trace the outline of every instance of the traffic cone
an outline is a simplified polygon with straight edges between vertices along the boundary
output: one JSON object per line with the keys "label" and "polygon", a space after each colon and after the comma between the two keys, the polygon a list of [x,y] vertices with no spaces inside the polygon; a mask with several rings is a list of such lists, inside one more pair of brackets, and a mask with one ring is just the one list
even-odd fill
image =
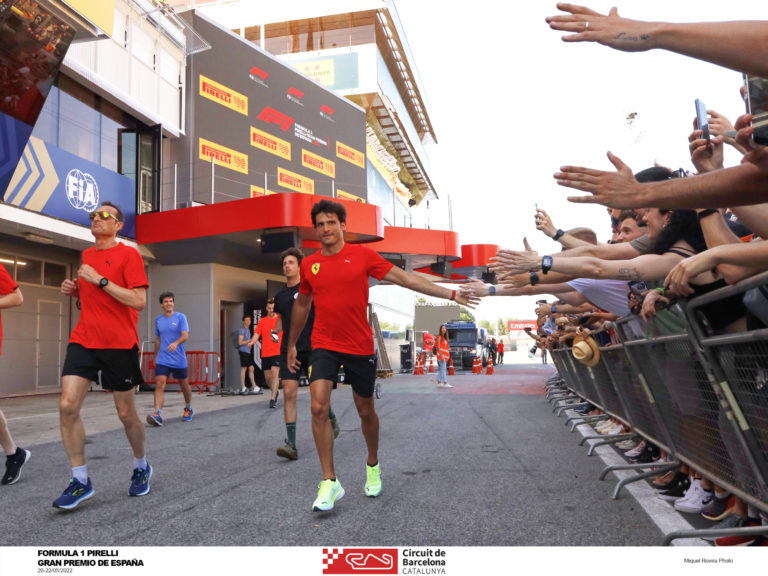
{"label": "traffic cone", "polygon": [[451,376],[455,375],[455,373],[454,366],[452,361],[452,357],[449,357],[448,375]]}
{"label": "traffic cone", "polygon": [[421,359],[421,354],[417,355],[416,356],[414,370],[413,375],[418,375],[422,374],[422,370],[420,361]]}
{"label": "traffic cone", "polygon": [[479,356],[475,356],[473,362],[472,374],[478,374],[482,373],[482,369],[481,362]]}
{"label": "traffic cone", "polygon": [[433,374],[431,373],[435,373],[434,364],[434,358],[431,354],[430,356],[430,365],[428,369],[428,373]]}
{"label": "traffic cone", "polygon": [[486,370],[486,375],[492,375],[495,373],[494,370],[494,365],[490,358],[489,360],[488,358]]}

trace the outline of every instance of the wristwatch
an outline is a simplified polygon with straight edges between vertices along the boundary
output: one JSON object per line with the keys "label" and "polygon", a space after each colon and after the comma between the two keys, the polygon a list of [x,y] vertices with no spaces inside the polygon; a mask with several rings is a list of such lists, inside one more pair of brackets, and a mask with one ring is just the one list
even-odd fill
{"label": "wristwatch", "polygon": [[496,294],[496,288],[494,285],[490,285],[489,288],[489,296],[495,296]]}
{"label": "wristwatch", "polygon": [[103,289],[108,285],[109,281],[106,277],[102,277],[99,282],[98,287],[101,289]]}
{"label": "wristwatch", "polygon": [[541,269],[542,267],[542,272],[545,276],[551,268],[553,264],[553,260],[552,256],[548,255],[546,255],[542,258]]}
{"label": "wristwatch", "polygon": [[551,313],[556,313],[556,305],[557,304],[553,303],[550,308],[551,308]]}
{"label": "wristwatch", "polygon": [[538,275],[535,271],[531,271],[530,274],[530,282],[531,286],[535,286],[539,281],[540,280]]}
{"label": "wristwatch", "polygon": [[562,229],[558,229],[555,234],[552,238],[554,241],[558,241],[564,234],[565,233]]}

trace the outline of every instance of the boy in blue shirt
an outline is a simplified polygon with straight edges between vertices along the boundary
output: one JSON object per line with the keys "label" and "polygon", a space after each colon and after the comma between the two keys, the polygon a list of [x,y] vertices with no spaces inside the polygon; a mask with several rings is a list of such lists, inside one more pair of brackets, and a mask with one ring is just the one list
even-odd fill
{"label": "boy in blue shirt", "polygon": [[162,409],[164,398],[164,391],[168,376],[171,375],[178,380],[185,400],[185,407],[182,420],[188,422],[192,420],[193,412],[191,405],[192,393],[189,385],[188,368],[185,347],[189,334],[189,326],[185,315],[175,311],[175,300],[173,292],[164,292],[158,297],[164,313],[155,319],[155,376],[154,411],[147,416],[147,422],[154,426],[163,426]]}

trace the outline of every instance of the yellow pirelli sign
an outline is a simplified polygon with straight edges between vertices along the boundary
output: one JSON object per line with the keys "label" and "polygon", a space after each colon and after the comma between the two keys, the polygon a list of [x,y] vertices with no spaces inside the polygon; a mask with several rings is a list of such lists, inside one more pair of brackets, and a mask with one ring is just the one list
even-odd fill
{"label": "yellow pirelli sign", "polygon": [[247,116],[248,114],[248,97],[200,74],[199,79],[199,85],[200,95],[226,107]]}
{"label": "yellow pirelli sign", "polygon": [[294,191],[307,194],[314,194],[314,180],[308,178],[296,173],[286,170],[282,168],[278,168],[277,180],[279,185]]}
{"label": "yellow pirelli sign", "polygon": [[250,142],[252,146],[287,160],[291,161],[291,144],[288,142],[251,126],[250,131]]}
{"label": "yellow pirelli sign", "polygon": [[248,156],[226,147],[204,139],[200,137],[199,142],[199,159],[209,161],[212,157],[215,164],[220,165],[244,174],[248,174]]}
{"label": "yellow pirelli sign", "polygon": [[339,141],[336,141],[336,156],[361,168],[365,169],[365,154],[351,147],[346,145]]}
{"label": "yellow pirelli sign", "polygon": [[336,190],[337,197],[342,199],[351,200],[360,203],[366,203],[366,200],[361,197],[344,191],[340,189]]}
{"label": "yellow pirelli sign", "polygon": [[250,188],[250,194],[251,198],[264,196],[269,195],[276,194],[277,192],[269,190],[268,189],[265,193],[265,189],[259,186],[251,185]]}
{"label": "yellow pirelli sign", "polygon": [[305,149],[302,149],[302,165],[313,170],[335,179],[335,162],[313,153]]}

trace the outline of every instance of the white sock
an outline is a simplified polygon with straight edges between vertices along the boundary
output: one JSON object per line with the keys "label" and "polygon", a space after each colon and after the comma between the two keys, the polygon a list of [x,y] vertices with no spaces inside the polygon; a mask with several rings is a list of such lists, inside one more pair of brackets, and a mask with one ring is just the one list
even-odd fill
{"label": "white sock", "polygon": [[88,480],[87,465],[84,465],[72,468],[72,477],[79,482],[83,484],[87,484]]}
{"label": "white sock", "polygon": [[134,469],[142,469],[146,470],[147,468],[147,461],[145,456],[141,458],[134,458]]}

